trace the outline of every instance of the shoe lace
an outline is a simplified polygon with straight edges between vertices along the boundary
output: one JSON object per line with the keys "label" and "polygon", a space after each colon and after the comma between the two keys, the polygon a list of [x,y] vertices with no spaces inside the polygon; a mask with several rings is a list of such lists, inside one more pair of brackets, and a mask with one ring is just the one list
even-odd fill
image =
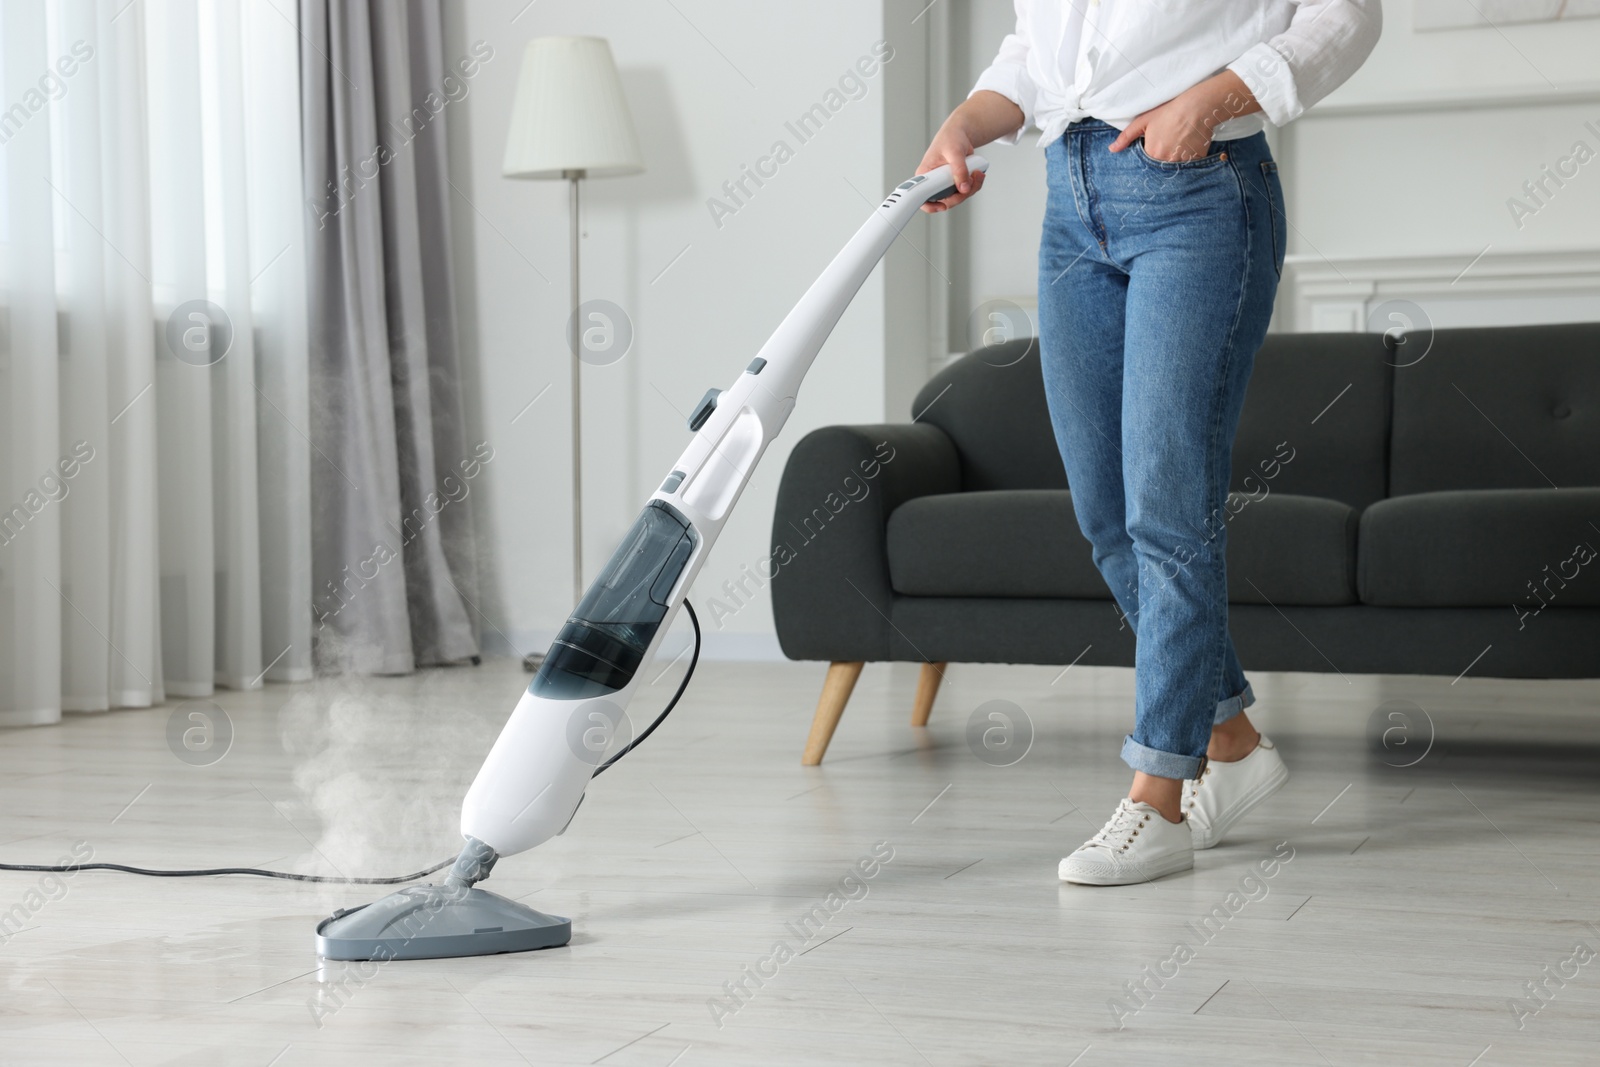
{"label": "shoe lace", "polygon": [[1149,821],[1149,813],[1135,808],[1131,800],[1124,798],[1106,824],[1085,845],[1125,852],[1141,829]]}

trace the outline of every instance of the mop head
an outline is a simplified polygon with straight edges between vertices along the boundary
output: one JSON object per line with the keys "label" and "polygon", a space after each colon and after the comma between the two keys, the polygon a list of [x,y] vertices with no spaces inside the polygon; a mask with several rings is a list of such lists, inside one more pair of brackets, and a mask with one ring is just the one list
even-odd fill
{"label": "mop head", "polygon": [[571,937],[571,919],[546,914],[483,889],[448,884],[410,886],[366,906],[336,912],[317,926],[317,952],[324,959],[343,961],[448,958],[524,951],[566,945]]}

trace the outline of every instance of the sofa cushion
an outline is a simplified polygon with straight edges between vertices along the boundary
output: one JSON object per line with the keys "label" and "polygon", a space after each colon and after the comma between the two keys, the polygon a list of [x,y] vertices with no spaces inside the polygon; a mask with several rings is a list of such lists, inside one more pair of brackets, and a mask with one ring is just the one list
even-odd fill
{"label": "sofa cushion", "polygon": [[1556,607],[1600,606],[1600,488],[1551,489],[1547,488],[1433,492],[1399,497],[1373,505],[1362,516],[1359,537],[1361,601],[1372,605],[1406,607],[1481,607],[1518,605],[1538,609],[1541,603]]}
{"label": "sofa cushion", "polygon": [[1110,592],[1093,563],[1090,546],[1079,530],[1069,492],[1062,490],[1001,490],[925,496],[909,501],[894,510],[887,524],[887,545],[892,588],[901,594],[920,596],[1111,599]]}
{"label": "sofa cushion", "polygon": [[1228,523],[1228,597],[1232,603],[1312,606],[1357,604],[1356,553],[1359,512],[1342,501],[1272,491],[1262,499],[1235,494],[1230,497],[1230,507],[1236,511]]}
{"label": "sofa cushion", "polygon": [[1233,448],[1231,490],[1250,491],[1246,478],[1272,468],[1282,454],[1294,455],[1274,478],[1271,491],[1333,499],[1360,509],[1388,495],[1388,441],[1393,357],[1380,334],[1363,333],[1269,334],[1256,356]]}
{"label": "sofa cushion", "polygon": [[[1055,490],[1014,490],[930,495],[905,502],[890,515],[886,534],[892,589],[909,596],[1111,599],[1110,592],[1094,565],[1090,546],[1079,530],[1068,491]],[[1232,602],[1302,605],[1355,604],[1355,538],[1358,513],[1342,502],[1272,492],[1259,500],[1234,496],[1228,526],[1229,592]]]}
{"label": "sofa cushion", "polygon": [[[1437,330],[1418,359],[1394,370],[1394,425],[1391,449],[1391,496],[1451,490],[1600,486],[1600,323]],[[1411,338],[1404,344],[1407,351],[1427,338]]]}
{"label": "sofa cushion", "polygon": [[1024,338],[973,351],[940,371],[917,393],[911,414],[916,422],[940,427],[955,444],[960,457],[962,489],[972,491],[1019,489],[1067,489],[1067,482],[1045,399],[1037,339]]}

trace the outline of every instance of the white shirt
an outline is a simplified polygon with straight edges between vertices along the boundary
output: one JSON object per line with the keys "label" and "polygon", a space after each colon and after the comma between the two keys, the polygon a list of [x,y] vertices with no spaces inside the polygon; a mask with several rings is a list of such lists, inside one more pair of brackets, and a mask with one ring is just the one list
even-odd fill
{"label": "white shirt", "polygon": [[1029,123],[1041,129],[1040,147],[1053,143],[1073,121],[1092,116],[1118,127],[1225,69],[1234,71],[1255,96],[1263,111],[1223,121],[1212,135],[1218,141],[1251,135],[1263,127],[1261,115],[1281,127],[1345,82],[1369,55],[1381,31],[1380,0],[1015,0],[1016,31],[1004,39],[994,62],[980,76],[973,91],[992,90],[1015,102],[1024,113],[1024,125],[1001,140],[1014,145]]}

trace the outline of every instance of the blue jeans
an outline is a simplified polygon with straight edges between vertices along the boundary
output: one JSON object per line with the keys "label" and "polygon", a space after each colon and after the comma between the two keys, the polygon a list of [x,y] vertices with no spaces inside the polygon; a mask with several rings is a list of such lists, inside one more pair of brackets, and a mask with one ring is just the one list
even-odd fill
{"label": "blue jeans", "polygon": [[1254,701],[1229,635],[1225,553],[1228,485],[1233,441],[1254,356],[1267,330],[1286,247],[1282,188],[1263,134],[1212,144],[1210,155],[1187,162],[1163,162],[1146,155],[1140,142],[1115,155],[1107,151],[1118,130],[1096,119],[1075,123],[1048,150],[1048,198],[1040,251],[1039,306],[1042,364],[1048,404],[1080,528],[1093,547],[1093,558],[1137,638],[1135,729],[1125,740],[1121,756],[1133,769],[1168,778],[1194,778],[1200,771],[1212,726],[1236,715]]}

